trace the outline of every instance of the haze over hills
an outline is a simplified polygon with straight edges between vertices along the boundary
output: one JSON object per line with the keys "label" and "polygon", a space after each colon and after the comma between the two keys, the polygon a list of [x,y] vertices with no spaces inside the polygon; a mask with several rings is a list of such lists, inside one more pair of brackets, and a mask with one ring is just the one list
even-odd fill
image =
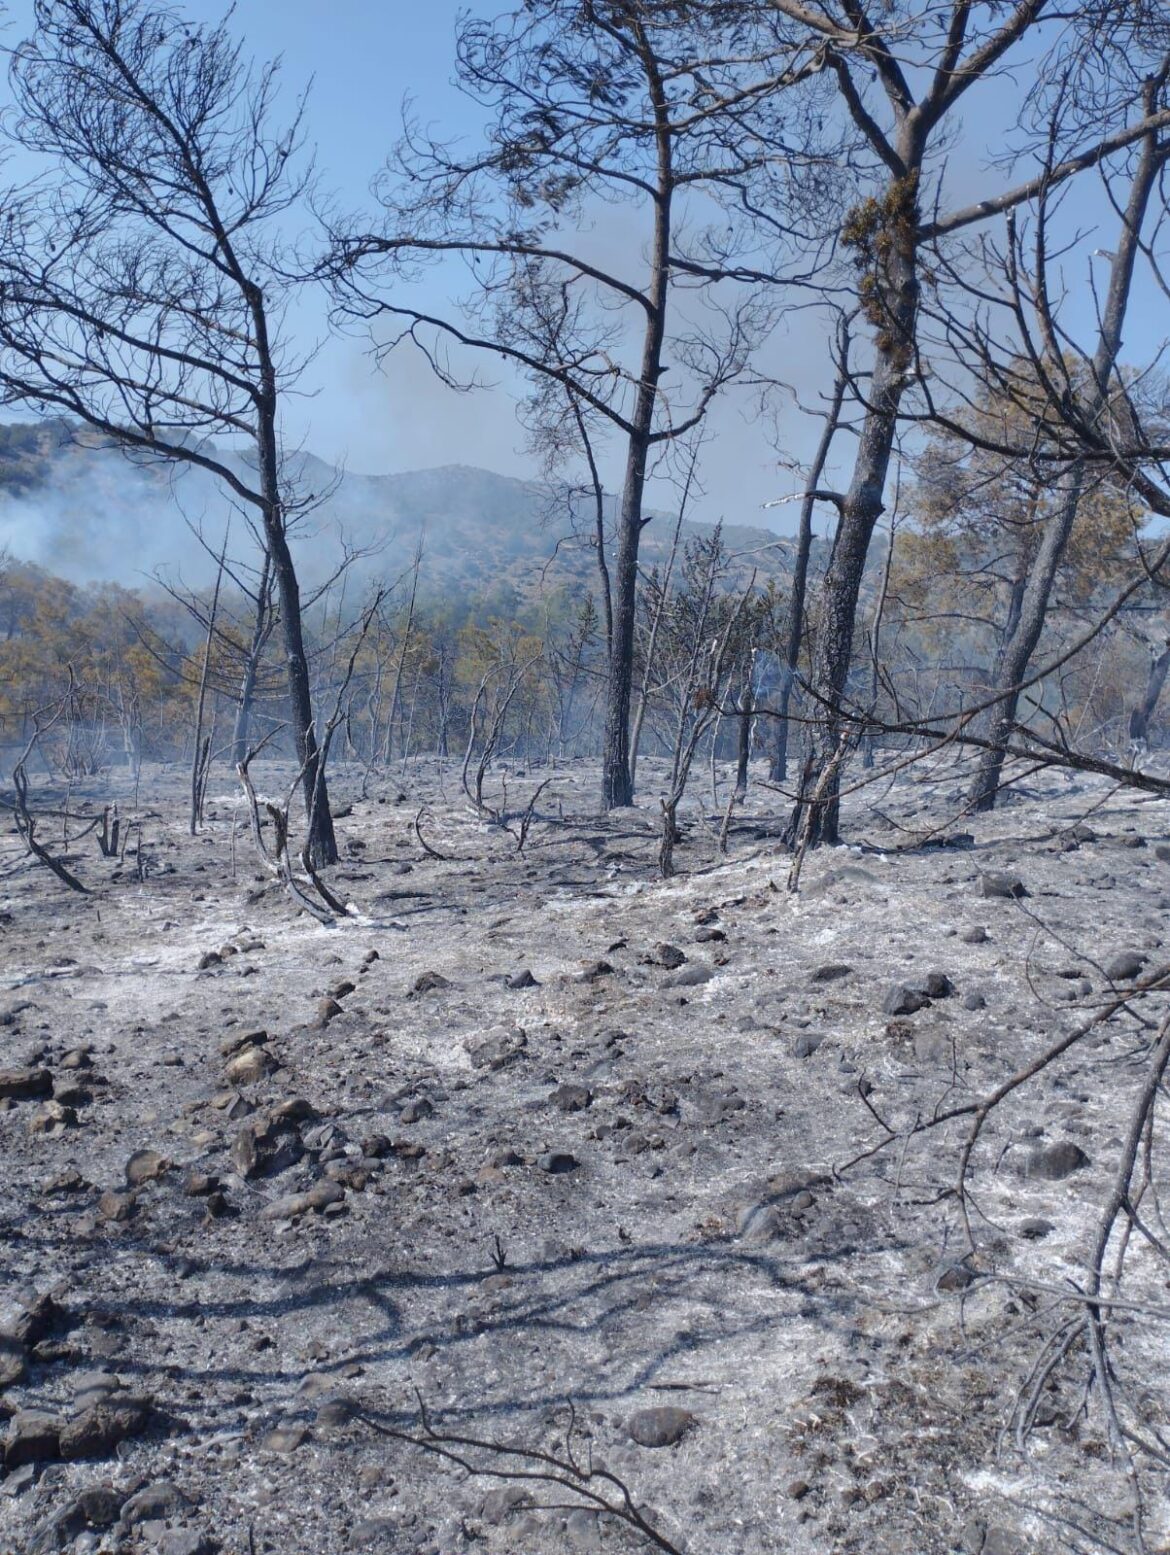
{"label": "haze over hills", "polygon": [[[336,566],[343,543],[364,553],[354,568],[357,580],[397,576],[410,566],[421,532],[424,546],[422,586],[427,595],[513,591],[524,600],[547,588],[594,581],[592,500],[540,482],[527,481],[460,464],[378,476],[341,474],[309,453],[291,460],[297,489],[320,503],[299,522],[299,566],[308,580],[326,575]],[[93,435],[61,421],[0,424],[0,544],[18,558],[34,562],[77,582],[111,578],[131,587],[159,568],[195,584],[208,578],[214,564],[191,530],[198,527],[217,550],[230,522],[232,555],[247,557],[250,545],[242,515],[233,509],[214,477],[196,469],[137,463]],[[793,541],[760,526],[724,525],[724,542],[735,557],[733,580],[785,578],[790,570]],[[673,516],[659,513],[643,534],[642,561],[647,568],[665,562],[675,528]],[[711,525],[683,523],[683,539],[711,534]]]}

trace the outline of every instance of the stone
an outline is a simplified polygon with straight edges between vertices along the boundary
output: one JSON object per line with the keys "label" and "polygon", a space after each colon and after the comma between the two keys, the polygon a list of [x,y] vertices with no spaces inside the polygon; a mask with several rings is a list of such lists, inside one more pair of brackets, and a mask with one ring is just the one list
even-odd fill
{"label": "stone", "polygon": [[814,1055],[825,1040],[825,1034],[806,1032],[797,1036],[793,1044],[792,1052],[795,1058],[806,1058]]}
{"label": "stone", "polygon": [[1019,1235],[1026,1240],[1033,1241],[1044,1239],[1055,1229],[1053,1223],[1041,1217],[1029,1217],[1020,1222],[1018,1229]]}
{"label": "stone", "polygon": [[663,967],[670,971],[676,970],[684,965],[688,958],[680,947],[664,942],[655,946],[649,958],[652,963]]}
{"label": "stone", "polygon": [[538,1156],[537,1164],[541,1171],[554,1175],[567,1174],[577,1169],[580,1163],[571,1153],[562,1151],[551,1151]]}
{"label": "stone", "polygon": [[316,1025],[323,1028],[329,1025],[331,1021],[345,1013],[342,1007],[334,998],[326,996],[318,1001],[315,1020]]}
{"label": "stone", "polygon": [[953,995],[955,991],[954,985],[946,974],[936,971],[932,971],[927,973],[920,986],[923,992],[931,999],[940,999],[947,998]]}
{"label": "stone", "polygon": [[219,1043],[219,1052],[222,1057],[227,1058],[249,1046],[262,1046],[268,1042],[268,1032],[262,1029],[231,1033]]}
{"label": "stone", "polygon": [[528,968],[505,977],[505,986],[512,990],[523,990],[541,986]]}
{"label": "stone", "polygon": [[631,1439],[639,1445],[648,1448],[659,1448],[676,1444],[697,1422],[696,1417],[687,1411],[675,1406],[658,1406],[638,1411],[630,1417],[627,1428]]}
{"label": "stone", "polygon": [[183,1185],[183,1194],[189,1197],[207,1197],[219,1191],[221,1186],[219,1176],[213,1173],[205,1173],[193,1169],[186,1175]]}
{"label": "stone", "polygon": [[985,996],[977,991],[970,991],[962,998],[962,1008],[968,1011],[977,1011],[985,1008],[987,1002]]}
{"label": "stone", "polygon": [[839,981],[851,975],[854,970],[849,964],[841,963],[827,963],[816,968],[810,975],[809,981],[814,984],[821,984]]}
{"label": "stone", "polygon": [[278,1174],[301,1159],[304,1153],[303,1144],[290,1117],[270,1113],[253,1118],[241,1129],[231,1148],[231,1161],[237,1172],[246,1180]]}
{"label": "stone", "polygon": [[599,1515],[584,1508],[578,1508],[567,1516],[565,1527],[565,1533],[570,1545],[575,1549],[587,1551],[598,1551],[603,1548]]}
{"label": "stone", "polygon": [[248,1046],[239,1051],[226,1066],[225,1077],[229,1083],[235,1086],[257,1084],[276,1069],[277,1062],[265,1048],[258,1046]]}
{"label": "stone", "polygon": [[125,1175],[128,1185],[135,1187],[156,1180],[165,1174],[171,1167],[170,1160],[155,1150],[143,1149],[132,1154],[125,1167]]}
{"label": "stone", "polygon": [[935,1282],[936,1291],[951,1293],[967,1290],[973,1283],[976,1277],[973,1271],[962,1261],[947,1265],[940,1270]]}
{"label": "stone", "polygon": [[272,1429],[262,1439],[260,1444],[263,1450],[281,1454],[292,1454],[308,1440],[309,1432],[304,1428],[293,1424]]}
{"label": "stone", "polygon": [[130,1496],[120,1508],[120,1519],[124,1526],[129,1528],[148,1520],[169,1519],[181,1514],[190,1504],[189,1499],[170,1481],[158,1481],[147,1485]]}
{"label": "stone", "polygon": [[1090,1159],[1084,1151],[1072,1141],[1065,1140],[1035,1147],[1030,1152],[1025,1163],[1024,1174],[1029,1179],[1049,1181],[1063,1180],[1091,1163]]}
{"label": "stone", "polygon": [[118,1396],[86,1409],[63,1425],[60,1432],[60,1456],[67,1460],[110,1456],[121,1442],[145,1430],[151,1414],[151,1404],[148,1399],[127,1395]]}
{"label": "stone", "polygon": [[549,1096],[550,1103],[560,1111],[566,1113],[572,1113],[585,1110],[592,1104],[593,1094],[588,1086],[576,1083],[566,1083],[557,1087]]}
{"label": "stone", "polygon": [[930,1004],[929,996],[915,987],[904,984],[894,984],[887,992],[883,999],[882,1008],[883,1012],[889,1015],[906,1015],[915,1013]]}
{"label": "stone", "polygon": [[75,1109],[55,1100],[44,1102],[31,1117],[28,1124],[28,1131],[31,1136],[46,1136],[51,1137],[78,1126],[78,1118]]}
{"label": "stone", "polygon": [[422,973],[415,981],[411,989],[411,994],[416,996],[443,989],[451,986],[449,980],[433,970],[429,970]]}
{"label": "stone", "polygon": [[61,1420],[47,1412],[29,1409],[17,1411],[10,1419],[4,1441],[3,1461],[7,1472],[24,1464],[56,1460],[60,1455]]}
{"label": "stone", "polygon": [[707,965],[691,964],[669,974],[662,982],[663,988],[678,988],[700,986],[709,982],[715,975],[715,968]]}
{"label": "stone", "polygon": [[93,1186],[75,1169],[69,1168],[55,1174],[43,1183],[41,1191],[47,1196],[70,1195],[87,1191]]}
{"label": "stone", "polygon": [[1106,976],[1113,982],[1133,980],[1138,977],[1149,959],[1145,954],[1135,951],[1126,951],[1114,956],[1105,966]]}
{"label": "stone", "polygon": [[335,1000],[340,1001],[355,991],[356,985],[352,980],[344,979],[334,985],[329,991],[329,996]]}
{"label": "stone", "polygon": [[432,1115],[435,1109],[432,1103],[426,1097],[419,1097],[408,1101],[399,1114],[399,1122],[404,1125],[414,1124]]}
{"label": "stone", "polygon": [[519,1486],[504,1486],[488,1491],[480,1503],[479,1514],[484,1521],[497,1527],[518,1511],[530,1508],[535,1505],[534,1498],[529,1491]]}
{"label": "stone", "polygon": [[981,875],[979,891],[981,896],[988,899],[1018,899],[1026,897],[1030,894],[1019,877],[1005,872],[989,872]]}
{"label": "stone", "polygon": [[203,954],[197,963],[197,970],[201,971],[209,969],[221,964],[223,959],[219,951],[211,950]]}
{"label": "stone", "polygon": [[100,1218],[108,1222],[120,1224],[125,1223],[133,1217],[137,1207],[137,1200],[134,1192],[120,1192],[109,1188],[100,1196],[97,1207]]}
{"label": "stone", "polygon": [[48,1070],[39,1068],[0,1069],[0,1099],[23,1100],[45,1099],[51,1096],[53,1088],[52,1075]]}
{"label": "stone", "polygon": [[987,929],[979,924],[966,929],[960,934],[960,938],[963,943],[974,945],[987,943],[989,937]]}
{"label": "stone", "polygon": [[375,1517],[362,1520],[351,1528],[347,1539],[347,1548],[358,1551],[371,1550],[384,1550],[391,1551],[399,1548],[398,1542],[400,1531],[399,1525],[394,1519],[383,1517]]}
{"label": "stone", "polygon": [[207,1534],[195,1529],[185,1528],[168,1529],[162,1534],[156,1547],[159,1555],[217,1555],[222,1547],[219,1542]]}
{"label": "stone", "polygon": [[267,1204],[261,1212],[260,1219],[267,1221],[291,1220],[312,1211],[323,1211],[332,1205],[343,1203],[345,1196],[344,1190],[339,1184],[323,1180],[305,1192],[283,1195]]}

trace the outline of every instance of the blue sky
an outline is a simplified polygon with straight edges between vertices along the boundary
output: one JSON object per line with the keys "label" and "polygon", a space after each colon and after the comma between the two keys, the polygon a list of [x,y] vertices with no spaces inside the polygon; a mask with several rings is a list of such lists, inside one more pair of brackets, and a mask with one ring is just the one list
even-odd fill
{"label": "blue sky", "polygon": [[[480,111],[452,86],[453,39],[459,7],[450,0],[372,5],[365,0],[239,0],[231,25],[257,59],[282,55],[288,100],[313,79],[307,118],[308,140],[316,146],[321,185],[345,208],[358,210],[369,204],[368,185],[400,129],[403,100],[412,97],[415,114],[444,137],[477,135]],[[377,371],[361,337],[328,338],[323,301],[299,311],[295,325],[305,341],[320,339],[321,348],[306,377],[306,396],[288,402],[287,439],[363,474],[464,462],[519,476],[533,473],[507,384],[469,397],[444,389],[417,353],[404,349]],[[695,516],[791,528],[794,506],[763,513],[764,500],[794,492],[798,478],[779,466],[752,396],[740,390],[713,413]],[[1029,84],[1018,76],[978,87],[971,95],[968,125],[949,156],[950,199],[959,205],[985,191],[985,146],[999,142],[996,123]],[[814,406],[828,373],[821,325],[807,313],[780,329],[767,351],[768,364]],[[806,458],[820,427],[789,402],[778,417],[779,438],[792,456]],[[632,242],[621,214],[604,210],[589,241],[607,248]],[[1090,227],[1104,214],[1091,176],[1071,204]],[[31,21],[32,0],[8,0],[8,41],[16,41]],[[196,21],[218,21],[224,6],[211,0],[185,0],[184,8]],[[449,269],[427,279],[428,303],[439,305],[454,276]],[[1075,261],[1074,284],[1085,299],[1089,241]],[[660,488],[650,499],[668,507],[671,493]],[[612,463],[604,473],[615,486],[621,473]],[[847,462],[852,446],[845,439],[840,457]]]}

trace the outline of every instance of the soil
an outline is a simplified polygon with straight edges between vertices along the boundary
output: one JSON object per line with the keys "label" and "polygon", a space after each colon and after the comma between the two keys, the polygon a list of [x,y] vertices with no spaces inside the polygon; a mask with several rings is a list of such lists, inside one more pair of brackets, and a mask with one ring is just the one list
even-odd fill
{"label": "soil", "polygon": [[[709,795],[684,808],[675,879],[657,879],[659,770],[644,763],[640,808],[596,816],[597,771],[585,766],[505,773],[513,813],[547,777],[527,839],[472,815],[453,772],[419,761],[398,782],[336,770],[343,861],[328,878],[354,912],[329,926],[306,916],[257,864],[238,797],[222,779],[198,837],[187,835],[183,773],[108,774],[68,796],[76,815],[115,799],[136,825],[122,859],[42,827],[92,893],[70,893],[8,835],[0,859],[0,1071],[22,1071],[0,1109],[0,1550],[322,1555],[348,1550],[515,1555],[654,1549],[647,1536],[537,1473],[536,1450],[596,1471],[580,1485],[633,1506],[669,1547],[699,1555],[942,1555],[1134,1548],[1134,1481],[1093,1388],[1076,1297],[1165,998],[1153,993],[1093,1031],[994,1112],[971,1161],[968,1248],[955,1186],[969,1115],[911,1135],[913,1125],[972,1104],[1169,958],[1170,816],[1164,804],[1081,775],[1031,775],[991,817],[962,815],[960,774],[942,764],[890,776],[846,801],[844,846],[811,852],[791,893],[780,796],[755,783],[720,855]],[[1167,1324],[1136,1310],[1113,1325],[1119,1396],[1135,1429],[1165,1443],[1170,1412]],[[1131,1248],[1128,1299],[1166,1306],[1166,1263],[1147,1243]],[[1167,1484],[1141,1460],[1145,1548],[1170,1550]],[[1043,1385],[1027,1433],[1013,1423],[1045,1343],[1069,1319],[1067,1355]],[[273,763],[257,783],[282,794],[292,775]],[[34,805],[59,808],[64,793],[45,785]]]}

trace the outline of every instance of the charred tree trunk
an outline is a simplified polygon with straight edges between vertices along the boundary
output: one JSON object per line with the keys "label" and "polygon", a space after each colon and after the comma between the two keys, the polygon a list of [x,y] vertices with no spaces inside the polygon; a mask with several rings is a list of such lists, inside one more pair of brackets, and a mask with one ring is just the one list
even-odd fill
{"label": "charred tree trunk", "polygon": [[[1076,519],[1085,480],[1084,464],[1075,464],[1064,476],[1059,504],[1047,523],[1023,593],[1015,628],[1001,647],[993,692],[997,696],[985,719],[989,747],[982,753],[968,800],[975,811],[987,812],[993,809],[1000,785],[1008,740],[1015,724],[1020,694],[1043,629],[1051,592]],[[1092,366],[1092,381],[1084,414],[1089,423],[1107,417],[1137,256],[1141,248],[1141,234],[1149,204],[1170,151],[1154,130],[1145,136],[1123,219],[1123,229],[1110,263],[1110,281]]]}
{"label": "charred tree trunk", "polygon": [[773,782],[785,782],[788,773],[789,713],[791,695],[797,671],[804,634],[805,603],[812,538],[812,522],[817,490],[821,481],[833,439],[838,427],[848,379],[848,357],[849,341],[847,325],[842,325],[840,346],[840,362],[828,415],[809,475],[801,507],[789,608],[789,618],[777,704],[776,738],[772,753],[770,776]]}
{"label": "charred tree trunk", "polygon": [[655,114],[657,166],[650,279],[639,381],[628,439],[626,467],[618,522],[619,530],[613,592],[613,626],[608,671],[602,757],[604,810],[632,804],[634,791],[630,755],[630,718],[633,680],[638,556],[643,520],[643,498],[661,371],[670,281],[671,206],[674,180],[670,106],[657,63],[647,48],[642,54]]}
{"label": "charred tree trunk", "polygon": [[[262,489],[264,530],[279,604],[285,651],[290,712],[308,826],[307,855],[317,869],[337,862],[338,857],[323,760],[316,733],[308,662],[304,641],[299,585],[287,535],[279,481],[275,380],[269,369],[265,371],[257,439]],[[263,306],[258,297],[254,316],[258,329],[264,330]],[[262,361],[270,361],[265,334],[261,335]]]}
{"label": "charred tree trunk", "polygon": [[1149,723],[1157,706],[1170,668],[1170,639],[1160,654],[1152,658],[1144,696],[1131,712],[1129,724],[1129,738],[1135,743],[1145,744],[1148,740]]}

